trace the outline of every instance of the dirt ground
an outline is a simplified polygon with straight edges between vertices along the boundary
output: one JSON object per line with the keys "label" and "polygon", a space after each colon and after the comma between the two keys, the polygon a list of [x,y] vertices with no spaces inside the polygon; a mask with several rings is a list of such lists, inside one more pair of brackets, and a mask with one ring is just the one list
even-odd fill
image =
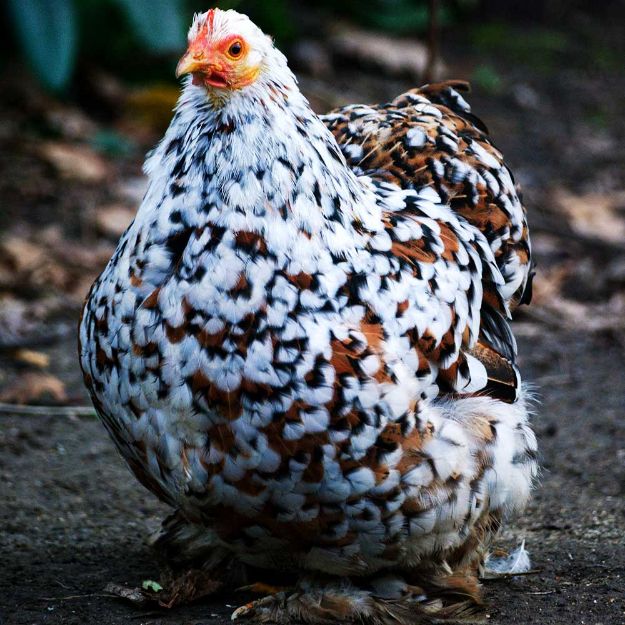
{"label": "dirt ground", "polygon": [[[521,312],[515,326],[524,378],[535,384],[539,399],[534,420],[541,452],[541,478],[526,513],[506,527],[500,542],[510,548],[525,538],[535,572],[526,576],[484,583],[490,623],[500,625],[551,624],[625,625],[625,247],[620,233],[625,221],[625,125],[621,115],[625,101],[625,77],[608,63],[598,69],[577,48],[561,68],[538,69],[527,57],[513,64],[514,49],[493,61],[491,51],[449,46],[447,75],[466,77],[487,58],[503,82],[482,80],[471,99],[475,111],[485,119],[525,190],[538,263],[535,306]],[[107,582],[134,585],[157,576],[156,566],[145,540],[168,511],[134,481],[96,418],[43,415],[0,414],[0,625],[84,624],[203,625],[226,623],[232,610],[249,598],[239,592],[168,612],[135,608],[104,593]],[[0,132],[1,147],[14,150],[17,161],[0,155],[5,170],[0,185],[6,208],[0,218],[3,230],[24,233],[24,228],[57,219],[68,237],[87,237],[79,211],[108,199],[100,184],[69,187],[38,161],[31,150],[19,151],[5,114],[18,115],[6,104]],[[343,71],[330,78],[303,76],[302,85],[318,108],[341,101],[385,99],[410,84],[404,79],[375,79],[364,71]],[[36,348],[51,359],[50,370],[63,384],[70,402],[85,403],[75,355],[76,302],[71,303],[52,323],[61,330]],[[23,366],[14,366],[12,352],[0,346],[0,391],[23,375]],[[33,171],[39,187],[22,197],[6,178]],[[115,176],[135,180],[141,158],[138,153],[111,167]],[[597,47],[610,40],[610,27],[582,24]]]}
{"label": "dirt ground", "polygon": [[[151,624],[192,625],[226,623],[233,608],[247,600],[246,595],[234,595],[167,612],[139,610],[103,594],[107,581],[133,585],[158,574],[144,540],[167,511],[131,477],[98,422],[90,418],[4,417],[0,439],[0,480],[2,495],[0,550],[4,557],[0,588],[2,625],[53,624]],[[486,582],[489,622],[496,624],[558,624],[613,625],[625,623],[625,502],[625,424],[623,410],[625,355],[622,348],[607,338],[580,339],[577,334],[555,333],[544,327],[519,323],[521,363],[527,377],[541,387],[541,403],[534,418],[542,453],[542,476],[529,510],[503,533],[501,544],[510,547],[524,537],[537,573],[511,580]],[[597,353],[611,366],[597,368]]]}

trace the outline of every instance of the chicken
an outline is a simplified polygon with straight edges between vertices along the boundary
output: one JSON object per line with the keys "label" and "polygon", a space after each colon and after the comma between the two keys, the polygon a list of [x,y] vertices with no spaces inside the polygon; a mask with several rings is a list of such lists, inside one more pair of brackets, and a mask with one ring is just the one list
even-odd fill
{"label": "chicken", "polygon": [[175,510],[155,543],[174,581],[194,571],[215,589],[257,581],[287,585],[236,611],[233,618],[276,623],[408,623],[473,616],[481,604],[478,576],[502,522],[527,502],[536,473],[536,439],[529,425],[528,400],[515,363],[516,346],[509,324],[510,311],[528,298],[531,261],[526,216],[508,168],[460,94],[465,83],[430,84],[380,106],[348,106],[320,118],[312,112],[282,54],[248,18],[233,11],[213,10],[195,16],[177,75],[188,75],[169,129],[144,166],[150,185],[134,220],[88,296],[80,327],[80,358],[85,380],[100,418],[138,480]]}

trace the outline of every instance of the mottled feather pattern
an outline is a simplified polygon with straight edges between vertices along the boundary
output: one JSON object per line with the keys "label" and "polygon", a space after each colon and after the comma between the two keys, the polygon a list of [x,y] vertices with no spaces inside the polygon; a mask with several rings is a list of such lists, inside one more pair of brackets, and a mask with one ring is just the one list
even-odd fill
{"label": "mottled feather pattern", "polygon": [[[511,175],[500,153],[488,138],[486,126],[472,114],[469,106],[459,92],[468,88],[466,83],[451,81],[415,89],[386,104],[374,106],[352,105],[325,115],[323,119],[335,136],[348,162],[354,169],[375,179],[389,181],[405,188],[432,187],[458,216],[475,226],[486,236],[505,282],[503,286],[485,276],[480,336],[484,345],[490,349],[490,357],[482,364],[499,369],[498,376],[507,371],[505,389],[491,385],[488,390],[507,401],[515,399],[519,381],[515,366],[516,344],[507,322],[510,309],[529,298],[531,274],[530,243],[525,213]],[[448,236],[449,246],[453,247],[453,239]],[[445,373],[439,381],[445,386]],[[493,362],[500,356],[503,362]]]}
{"label": "mottled feather pattern", "polygon": [[[451,85],[433,85],[404,94],[387,106],[349,106],[320,119],[310,109],[280,53],[271,46],[272,69],[250,87],[216,103],[203,88],[187,82],[167,134],[145,163],[150,185],[138,213],[88,297],[80,330],[81,364],[97,410],[130,467],[144,485],[178,510],[191,530],[165,530],[164,544],[187,543],[180,553],[213,553],[214,566],[229,558],[255,567],[354,577],[389,572],[430,581],[455,569],[474,574],[501,519],[524,504],[536,473],[535,442],[514,361],[516,350],[506,317],[525,287],[530,259],[525,215],[504,162]],[[496,310],[485,325],[481,313]],[[212,18],[216,23],[229,13],[219,11]]]}

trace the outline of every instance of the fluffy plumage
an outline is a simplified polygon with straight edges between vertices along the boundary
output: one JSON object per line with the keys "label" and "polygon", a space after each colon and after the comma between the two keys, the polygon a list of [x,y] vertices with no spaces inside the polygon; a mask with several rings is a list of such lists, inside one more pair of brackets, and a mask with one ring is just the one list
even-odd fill
{"label": "fluffy plumage", "polygon": [[[349,106],[320,118],[311,111],[281,53],[245,16],[217,9],[195,17],[184,71],[191,71],[167,134],[145,163],[150,185],[136,216],[89,295],[80,328],[81,366],[98,413],[138,480],[176,510],[157,543],[174,571],[196,568],[220,581],[249,566],[299,577],[296,589],[237,611],[236,616],[285,623],[294,618],[317,623],[334,621],[416,622],[423,616],[467,616],[480,601],[475,577],[502,519],[525,504],[536,472],[536,446],[516,365],[516,345],[507,318],[527,290],[531,254],[525,215],[508,169],[460,94],[461,82],[432,85],[406,93],[385,106]],[[251,57],[226,60],[232,36],[242,38]],[[198,41],[219,60],[199,67]]]}

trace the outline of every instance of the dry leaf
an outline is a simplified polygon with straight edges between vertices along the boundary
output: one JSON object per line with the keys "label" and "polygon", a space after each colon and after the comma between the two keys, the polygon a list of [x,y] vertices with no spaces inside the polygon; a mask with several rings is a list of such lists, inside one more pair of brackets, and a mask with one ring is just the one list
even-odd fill
{"label": "dry leaf", "polygon": [[601,301],[597,303],[583,303],[562,295],[563,278],[569,275],[567,267],[561,265],[536,279],[532,306],[525,310],[525,314],[560,328],[567,328],[578,331],[601,332],[608,330],[622,331],[625,326],[625,292],[616,292],[606,301]]}
{"label": "dry leaf", "polygon": [[92,150],[84,146],[52,142],[41,145],[41,154],[57,171],[63,178],[93,183],[102,182],[108,174],[108,169],[105,161]]}
{"label": "dry leaf", "polygon": [[[410,76],[416,80],[421,79],[427,69],[428,61],[428,50],[426,45],[413,39],[393,37],[370,31],[343,26],[338,28],[331,38],[330,43],[335,52],[348,57],[354,58],[363,63],[378,67],[382,67],[387,73],[400,76]],[[438,76],[444,74],[444,67],[438,62],[433,72]]]}
{"label": "dry leaf", "polygon": [[109,583],[104,587],[104,592],[128,601],[136,605],[142,605],[154,600],[146,592],[139,588],[131,588],[113,583]]}
{"label": "dry leaf", "polygon": [[21,405],[35,402],[47,396],[54,400],[57,403],[63,403],[67,401],[64,383],[53,375],[40,373],[27,373],[20,376],[7,388],[0,395],[0,401],[7,403],[12,403]]}
{"label": "dry leaf", "polygon": [[79,108],[69,106],[65,104],[51,107],[45,110],[45,115],[49,126],[66,138],[71,139],[80,140],[92,135],[96,132],[97,128],[96,124]]}
{"label": "dry leaf", "polygon": [[[191,569],[178,577],[168,580],[164,587],[154,582],[143,583],[143,588],[132,588],[109,582],[105,588],[105,592],[109,593],[138,605],[149,603],[154,603],[161,607],[171,608],[177,605],[189,603],[196,600],[213,594],[223,587],[223,582],[214,580],[204,571],[196,569]],[[154,585],[159,589],[154,589]]]}
{"label": "dry leaf", "polygon": [[197,569],[191,569],[172,580],[168,580],[163,590],[158,593],[159,604],[161,607],[170,608],[176,605],[186,604],[196,600],[213,594],[223,587],[223,582],[214,580],[207,572]]}
{"label": "dry leaf", "polygon": [[118,204],[113,204],[98,208],[95,219],[97,230],[102,234],[116,239],[121,236],[135,216],[135,212],[125,206]]}
{"label": "dry leaf", "polygon": [[564,189],[556,189],[552,194],[552,201],[557,208],[568,217],[572,228],[581,234],[603,238],[610,241],[620,243],[625,239],[625,220],[619,210],[625,200],[625,192],[615,193],[592,193],[581,195],[572,193]]}
{"label": "dry leaf", "polygon": [[11,269],[17,272],[22,272],[31,270],[39,266],[45,260],[45,253],[44,249],[32,242],[18,236],[9,236],[0,242],[0,256],[9,264]]}
{"label": "dry leaf", "polygon": [[38,368],[47,368],[50,363],[50,359],[48,355],[38,351],[23,348],[17,350],[14,355],[15,360]]}

